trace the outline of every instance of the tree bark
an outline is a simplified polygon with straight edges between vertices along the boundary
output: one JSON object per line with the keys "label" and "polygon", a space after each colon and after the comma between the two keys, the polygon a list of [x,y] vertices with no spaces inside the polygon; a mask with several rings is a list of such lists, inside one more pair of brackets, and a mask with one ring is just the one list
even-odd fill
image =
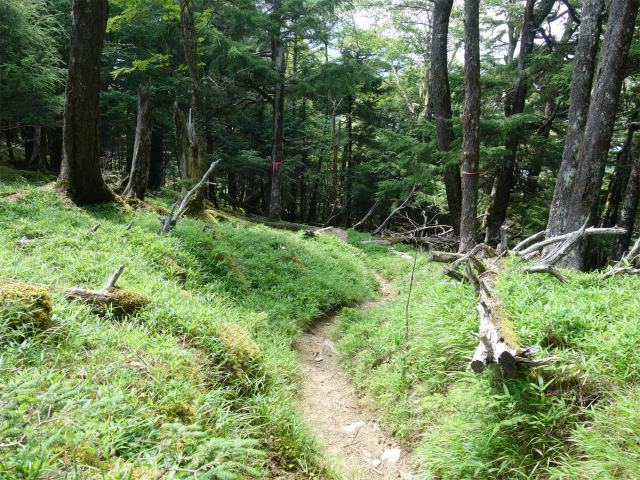
{"label": "tree bark", "polygon": [[[581,155],[577,169],[566,222],[565,230],[574,230],[585,224],[593,224],[596,216],[598,197],[607,160],[626,62],[632,38],[640,0],[613,0],[610,7],[608,23],[598,64],[584,136],[584,141],[581,151]],[[583,267],[587,249],[587,242],[581,242],[573,252],[564,259],[562,266],[578,269]]]}
{"label": "tree bark", "polygon": [[580,26],[580,33],[574,59],[571,89],[570,108],[567,131],[561,164],[559,169],[547,226],[547,237],[551,238],[564,232],[578,159],[584,138],[584,130],[587,120],[591,95],[591,88],[604,11],[605,0],[585,0],[582,10],[582,18]]}
{"label": "tree bark", "polygon": [[618,236],[614,239],[610,259],[610,263],[614,263],[621,260],[625,251],[628,249],[632,235],[634,225],[640,196],[640,151],[635,158],[634,163],[627,186],[622,210],[619,223],[620,227],[627,231],[623,234]]}
{"label": "tree bark", "polygon": [[472,249],[477,244],[476,219],[477,215],[479,152],[479,125],[481,93],[480,88],[479,18],[479,0],[465,0],[464,14],[465,34],[465,63],[464,67],[465,81],[465,94],[463,120],[462,167],[463,174],[462,183],[462,206],[460,228],[460,240],[459,251],[464,253]]}
{"label": "tree bark", "polygon": [[33,144],[33,149],[30,161],[30,168],[31,168],[37,171],[44,171],[48,170],[47,159],[48,148],[47,147],[47,142],[46,127],[40,126],[36,126],[34,129]]}
{"label": "tree bark", "polygon": [[[271,158],[272,159],[270,173],[270,189],[267,213],[270,218],[279,218],[282,212],[282,168],[283,148],[284,126],[284,89],[286,64],[285,59],[285,45],[278,26],[278,31],[272,40],[272,59],[274,63],[276,72],[279,78],[275,85],[273,101],[272,153]],[[281,0],[274,0],[274,10],[277,11],[282,8],[282,4]]]}
{"label": "tree bark", "polygon": [[67,187],[72,199],[78,204],[100,203],[113,201],[116,197],[103,180],[100,169],[100,112],[99,108],[100,94],[100,69],[102,48],[108,15],[108,0],[74,0],[72,8],[72,25],[70,39],[70,56],[66,87],[63,138],[63,158],[59,180],[68,181]]}
{"label": "tree bark", "polygon": [[[181,180],[191,179],[196,180],[199,176],[199,143],[190,114],[188,122],[178,105],[175,101],[173,108],[173,112],[175,128],[176,146],[176,152],[178,159],[178,164]],[[182,191],[186,194],[187,186],[183,184]]]}
{"label": "tree bark", "polygon": [[164,149],[163,144],[163,132],[162,128],[157,130],[153,130],[151,134],[150,161],[150,165],[148,183],[147,187],[151,190],[157,190],[162,186],[164,178],[164,157],[163,153]]}
{"label": "tree bark", "polygon": [[[432,94],[437,136],[438,150],[442,152],[448,152],[454,137],[450,122],[452,117],[450,88],[448,74],[447,42],[448,38],[449,20],[454,0],[435,0],[434,4],[431,49],[431,78]],[[450,216],[455,235],[460,235],[460,221],[462,202],[461,180],[458,165],[447,168],[445,164],[444,180]]]}
{"label": "tree bark", "polygon": [[62,158],[62,128],[57,126],[52,128],[48,128],[48,132],[49,160],[50,171],[57,175],[60,173]]}
{"label": "tree bark", "polygon": [[630,126],[624,143],[617,155],[616,165],[609,186],[604,210],[601,217],[600,222],[600,227],[611,227],[617,224],[619,207],[625,188],[629,181],[631,170],[631,146],[633,139],[634,132],[637,130],[637,126]]}
{"label": "tree bark", "polygon": [[123,197],[129,197],[143,201],[147,187],[149,174],[150,162],[152,108],[150,102],[150,80],[145,93],[139,84],[137,107],[137,121],[132,165],[129,182],[123,193]]}

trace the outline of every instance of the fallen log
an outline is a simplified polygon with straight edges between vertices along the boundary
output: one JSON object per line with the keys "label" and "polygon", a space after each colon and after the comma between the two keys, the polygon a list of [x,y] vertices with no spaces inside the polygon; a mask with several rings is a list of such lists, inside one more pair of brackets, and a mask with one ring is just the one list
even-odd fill
{"label": "fallen log", "polygon": [[72,300],[77,300],[90,306],[93,312],[102,315],[110,311],[117,317],[129,316],[148,304],[151,301],[145,296],[133,291],[116,287],[115,284],[124,269],[124,263],[118,269],[109,279],[104,287],[100,290],[91,290],[74,287],[68,288],[13,279],[8,279],[3,282],[5,284],[22,284],[36,287],[48,292],[62,292],[65,299]]}
{"label": "fallen log", "polygon": [[444,252],[435,250],[431,250],[428,255],[428,260],[434,262],[447,263],[451,263],[461,258],[464,254],[456,253]]}

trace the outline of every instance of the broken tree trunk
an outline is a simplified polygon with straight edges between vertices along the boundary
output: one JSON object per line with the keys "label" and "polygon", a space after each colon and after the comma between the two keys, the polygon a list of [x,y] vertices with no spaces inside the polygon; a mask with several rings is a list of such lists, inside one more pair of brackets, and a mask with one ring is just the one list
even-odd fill
{"label": "broken tree trunk", "polygon": [[131,170],[128,184],[121,196],[137,199],[143,202],[145,195],[148,182],[150,164],[152,107],[150,103],[150,80],[145,93],[141,84],[139,85],[137,107],[137,121]]}

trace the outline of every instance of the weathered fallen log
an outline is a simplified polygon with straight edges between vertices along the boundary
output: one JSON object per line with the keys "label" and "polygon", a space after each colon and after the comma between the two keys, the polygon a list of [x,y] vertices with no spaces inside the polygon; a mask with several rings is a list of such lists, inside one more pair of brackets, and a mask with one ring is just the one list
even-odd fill
{"label": "weathered fallen log", "polygon": [[434,262],[447,263],[451,263],[461,258],[464,254],[457,253],[443,252],[435,250],[431,250],[428,255],[428,260]]}
{"label": "weathered fallen log", "polygon": [[91,306],[94,313],[103,314],[110,310],[118,317],[129,316],[149,303],[149,299],[145,296],[136,292],[116,287],[115,284],[124,269],[124,263],[118,269],[109,279],[104,287],[100,290],[90,290],[73,287],[69,288],[23,281],[14,279],[7,279],[2,283],[9,284],[22,284],[36,287],[48,292],[63,292],[65,299],[76,300]]}

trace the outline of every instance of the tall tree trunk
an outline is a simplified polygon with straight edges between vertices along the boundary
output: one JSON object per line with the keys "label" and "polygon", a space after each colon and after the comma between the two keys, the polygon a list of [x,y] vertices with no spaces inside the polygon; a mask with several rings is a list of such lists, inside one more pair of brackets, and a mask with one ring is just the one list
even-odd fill
{"label": "tall tree trunk", "polygon": [[123,193],[123,197],[130,197],[135,199],[144,200],[148,182],[150,165],[151,132],[152,112],[152,107],[150,103],[150,80],[145,93],[141,84],[139,85],[137,107],[137,122],[131,171],[128,184]]}
{"label": "tall tree trunk", "polygon": [[[270,173],[270,189],[268,206],[267,211],[268,216],[272,218],[279,218],[282,211],[282,169],[284,126],[284,89],[286,64],[285,59],[285,45],[279,31],[272,41],[272,58],[279,78],[275,85],[275,91],[273,101],[272,153],[271,158],[272,159]],[[279,10],[283,7],[281,0],[274,0],[274,10]]]}
{"label": "tall tree trunk", "polygon": [[49,152],[49,159],[50,171],[55,174],[59,175],[62,161],[62,143],[63,135],[62,128],[55,126],[47,129]]}
{"label": "tall tree trunk", "polygon": [[[585,224],[593,224],[596,217],[598,198],[606,165],[625,66],[632,38],[640,0],[613,0],[610,7],[608,23],[599,59],[584,136],[584,140],[574,182],[565,228],[566,231],[577,230]],[[587,248],[586,242],[581,242],[562,262],[563,266],[577,269],[582,268]]]}
{"label": "tall tree trunk", "polygon": [[614,237],[610,260],[611,263],[620,261],[624,253],[629,247],[630,241],[632,236],[640,195],[640,148],[637,152],[626,189],[622,212],[619,223],[619,227],[624,228],[626,233]]}
{"label": "tall tree trunk", "polygon": [[47,147],[47,142],[46,127],[40,126],[36,126],[34,130],[33,145],[33,151],[30,160],[30,168],[37,171],[44,171],[48,170],[47,159],[48,148]]}
{"label": "tall tree trunk", "polygon": [[72,25],[70,39],[70,57],[66,84],[63,141],[63,156],[60,179],[68,182],[68,189],[72,199],[79,204],[101,203],[113,201],[116,197],[103,180],[100,169],[100,111],[99,107],[101,82],[100,77],[101,54],[108,16],[108,0],[74,0],[72,8]]}
{"label": "tall tree trunk", "polygon": [[547,225],[547,238],[555,237],[565,232],[565,227],[579,154],[584,138],[584,130],[588,116],[594,70],[604,11],[605,0],[585,0],[583,6],[579,37],[574,59],[571,89],[570,110],[566,137],[561,164],[559,169]]}
{"label": "tall tree trunk", "polygon": [[34,127],[30,126],[23,126],[21,130],[22,143],[25,153],[25,164],[27,165],[30,163],[33,156],[34,148],[35,131]]}
{"label": "tall tree trunk", "polygon": [[[442,152],[448,152],[454,137],[450,122],[452,117],[450,89],[449,84],[447,58],[447,45],[449,20],[454,0],[435,0],[433,14],[431,65],[431,73],[432,95],[437,135],[438,150]],[[462,201],[461,181],[458,164],[445,170],[444,179],[449,212],[455,235],[460,235],[460,220]]]}
{"label": "tall tree trunk", "polygon": [[480,88],[479,16],[479,0],[465,0],[464,13],[465,37],[465,62],[464,66],[465,82],[465,94],[463,120],[462,167],[463,174],[462,183],[462,207],[460,227],[460,243],[459,250],[464,253],[472,249],[477,242],[476,219],[477,215],[479,150],[479,126],[481,93]]}
{"label": "tall tree trunk", "polygon": [[[199,36],[196,25],[194,0],[179,0],[181,35],[184,48],[186,62],[190,80],[191,101],[193,130],[195,134],[193,139],[197,144],[197,174],[193,177],[198,181],[203,177],[207,169],[206,152],[206,137],[203,114],[203,106],[201,94],[201,84],[200,59],[198,51]],[[206,188],[200,188],[190,202],[189,207],[192,212],[202,209]]]}
{"label": "tall tree trunk", "polygon": [[150,157],[150,165],[148,183],[147,187],[151,190],[158,190],[163,185],[164,175],[164,160],[163,133],[162,129],[152,130],[151,136]]}
{"label": "tall tree trunk", "polygon": [[[553,7],[555,0],[542,0],[536,11],[535,7],[537,0],[527,0],[526,4],[520,41],[520,49],[518,59],[518,77],[511,107],[511,114],[522,114],[524,110],[528,86],[525,71],[530,61],[529,57],[533,53],[535,37],[538,29]],[[487,240],[495,240],[500,238],[500,229],[505,220],[512,186],[519,142],[518,131],[508,135],[505,147],[508,152],[498,172],[496,179],[487,221],[488,228],[487,235]]]}

